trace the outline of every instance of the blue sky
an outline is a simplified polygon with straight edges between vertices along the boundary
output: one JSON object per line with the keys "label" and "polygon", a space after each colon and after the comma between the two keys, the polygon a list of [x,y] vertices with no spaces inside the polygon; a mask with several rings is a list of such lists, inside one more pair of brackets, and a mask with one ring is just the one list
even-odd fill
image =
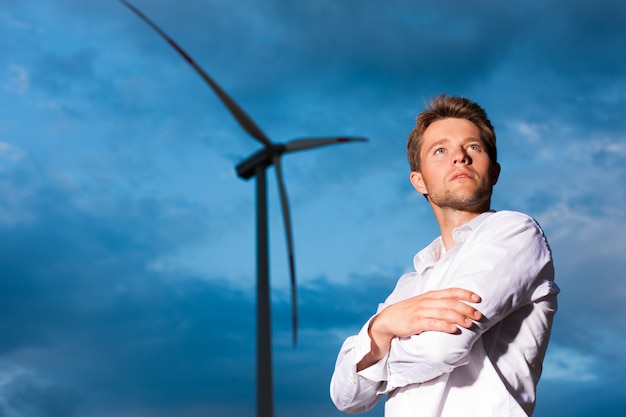
{"label": "blue sky", "polygon": [[[373,1],[135,0],[135,4],[162,27],[199,62],[275,142],[306,136],[357,135],[370,141],[287,155],[282,162],[292,210],[300,308],[300,340],[297,349],[291,347],[289,291],[285,245],[273,170],[269,171],[275,406],[277,416],[338,416],[328,397],[328,382],[343,338],[356,332],[411,264],[413,255],[439,234],[427,202],[410,187],[404,143],[424,100],[441,92],[469,96],[486,108],[497,130],[502,175],[494,193],[493,208],[525,211],[540,221],[552,246],[561,296],[538,398],[536,416],[617,416],[626,408],[624,392],[626,369],[626,256],[626,190],[626,3],[614,1],[455,2]],[[0,1],[0,363],[0,415],[10,417],[98,416],[254,416],[255,286],[254,182],[239,180],[233,167],[260,147],[238,126],[206,84],[146,25],[116,0]],[[380,406],[368,415],[382,415]]]}

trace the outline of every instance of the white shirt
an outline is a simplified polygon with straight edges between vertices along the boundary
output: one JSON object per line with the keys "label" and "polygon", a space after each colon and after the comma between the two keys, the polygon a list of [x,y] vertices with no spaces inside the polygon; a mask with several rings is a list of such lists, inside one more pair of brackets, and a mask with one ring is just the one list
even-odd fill
{"label": "white shirt", "polygon": [[415,416],[426,417],[523,417],[532,415],[535,403],[535,389],[540,376],[553,318],[557,308],[556,295],[560,290],[553,281],[554,273],[550,249],[540,226],[526,214],[509,211],[483,213],[452,232],[456,244],[446,253],[440,236],[414,257],[415,271],[403,275],[383,305],[379,305],[378,312],[393,303],[432,290],[459,287],[476,292],[483,299],[475,305],[484,317],[470,329],[462,328],[458,335],[432,331],[405,338],[394,338],[388,355],[375,364],[357,373],[355,367],[370,350],[371,342],[367,332],[369,320],[358,334],[348,338],[341,348],[331,382],[331,397],[337,408],[348,413],[364,412],[373,407],[384,394],[388,394],[384,412],[387,417]]}

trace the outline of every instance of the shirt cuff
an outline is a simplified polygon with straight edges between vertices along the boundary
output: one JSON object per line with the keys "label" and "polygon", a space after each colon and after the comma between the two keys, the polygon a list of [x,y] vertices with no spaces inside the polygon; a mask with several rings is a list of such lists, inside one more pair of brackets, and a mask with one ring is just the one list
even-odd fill
{"label": "shirt cuff", "polygon": [[[358,372],[356,374],[371,381],[380,382],[386,382],[388,378],[388,370],[387,363],[389,355],[387,354],[377,362],[369,367]],[[356,350],[354,367],[371,351],[371,339],[368,331],[370,323],[373,318],[366,322],[358,334],[355,343]]]}

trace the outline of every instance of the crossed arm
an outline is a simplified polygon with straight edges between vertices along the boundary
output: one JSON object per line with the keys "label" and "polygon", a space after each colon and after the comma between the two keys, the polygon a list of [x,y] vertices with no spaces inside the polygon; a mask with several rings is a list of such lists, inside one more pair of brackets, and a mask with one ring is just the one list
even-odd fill
{"label": "crossed arm", "polygon": [[[398,368],[394,362],[398,357],[392,353],[399,348],[404,351],[408,346],[398,344],[402,338],[410,345],[413,338],[421,338],[439,334],[453,337],[464,329],[472,328],[483,316],[477,309],[466,303],[481,303],[480,297],[474,292],[459,288],[450,288],[426,292],[388,305],[374,316],[357,336],[348,337],[341,349],[331,383],[331,399],[340,410],[353,414],[363,412],[373,407],[383,394],[398,386],[396,372],[407,374]],[[423,364],[437,376],[441,373],[435,365],[440,359],[429,356]],[[437,350],[439,343],[435,342],[432,349]],[[366,332],[368,337],[361,337]],[[397,363],[401,368],[404,363]],[[416,362],[419,366],[423,362]]]}
{"label": "crossed arm", "polygon": [[482,317],[480,311],[466,303],[480,303],[480,296],[473,292],[459,288],[450,288],[446,289],[431,291],[403,300],[384,309],[370,321],[368,331],[371,341],[371,350],[357,365],[357,373],[376,363],[388,354],[391,348],[391,342],[394,337],[407,337],[419,334],[426,331],[435,331],[452,334],[458,333],[460,328],[469,328]]}

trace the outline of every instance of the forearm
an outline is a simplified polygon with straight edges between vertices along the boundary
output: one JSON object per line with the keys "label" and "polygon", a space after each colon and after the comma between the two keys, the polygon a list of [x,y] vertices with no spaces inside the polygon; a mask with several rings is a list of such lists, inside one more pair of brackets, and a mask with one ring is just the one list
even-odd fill
{"label": "forearm", "polygon": [[387,306],[371,319],[367,328],[367,333],[370,341],[369,350],[357,365],[357,371],[361,371],[375,364],[389,354],[392,344],[392,340],[400,340],[427,332],[458,333],[460,328],[473,326],[474,320],[480,319],[481,313],[472,306],[468,305],[467,301],[480,302],[480,298],[477,294],[458,288],[450,288],[437,291],[433,291],[409,298]]}
{"label": "forearm", "polygon": [[457,334],[450,334],[439,332],[426,332],[415,336],[393,339],[390,351],[387,357],[388,391],[399,387],[427,382],[468,363],[470,350],[475,338],[471,331],[464,329]]}
{"label": "forearm", "polygon": [[341,411],[349,413],[359,413],[364,412],[372,408],[380,399],[382,395],[381,388],[387,384],[382,381],[371,380],[356,372],[355,366],[348,358],[347,362],[342,364],[338,363],[331,379],[330,388],[330,395],[333,402],[337,408]]}
{"label": "forearm", "polygon": [[392,335],[382,333],[377,325],[375,326],[378,316],[374,316],[369,323],[367,332],[370,340],[370,350],[357,365],[356,371],[359,372],[377,363],[388,354],[391,346]]}
{"label": "forearm", "polygon": [[382,396],[381,390],[386,384],[386,360],[379,361],[367,368],[365,372],[357,372],[357,366],[369,353],[370,342],[367,330],[370,326],[365,326],[358,335],[349,337],[344,343],[339,353],[331,381],[330,388],[331,399],[339,410],[350,413],[358,413],[366,411],[374,406]]}

